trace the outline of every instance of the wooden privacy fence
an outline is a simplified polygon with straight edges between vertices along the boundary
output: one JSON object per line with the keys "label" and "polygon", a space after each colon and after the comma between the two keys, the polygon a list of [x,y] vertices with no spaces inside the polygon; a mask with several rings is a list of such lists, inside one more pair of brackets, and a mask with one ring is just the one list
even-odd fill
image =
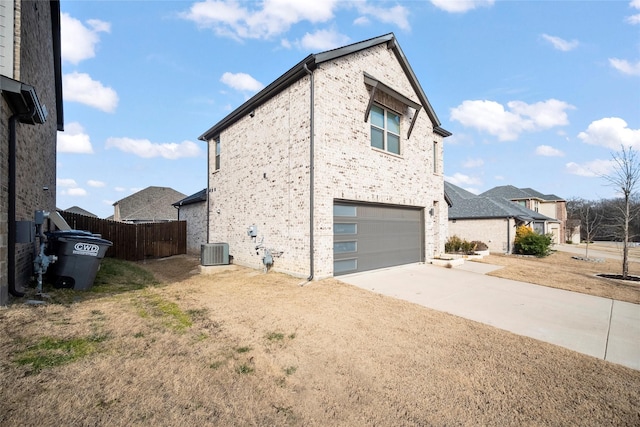
{"label": "wooden privacy fence", "polygon": [[129,261],[138,261],[150,258],[159,258],[186,253],[186,221],[175,221],[163,223],[149,223],[131,224],[112,221],[61,211],[60,213],[72,229],[89,231],[95,234],[100,234],[102,238],[112,242],[113,246],[108,249],[106,256]]}

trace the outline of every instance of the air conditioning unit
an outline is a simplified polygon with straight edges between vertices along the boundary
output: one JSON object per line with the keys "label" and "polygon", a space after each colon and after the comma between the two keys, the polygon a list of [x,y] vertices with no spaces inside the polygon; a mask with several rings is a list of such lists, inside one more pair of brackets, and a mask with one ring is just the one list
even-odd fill
{"label": "air conditioning unit", "polygon": [[225,265],[229,264],[229,247],[228,243],[210,243],[206,244],[201,244],[201,266]]}

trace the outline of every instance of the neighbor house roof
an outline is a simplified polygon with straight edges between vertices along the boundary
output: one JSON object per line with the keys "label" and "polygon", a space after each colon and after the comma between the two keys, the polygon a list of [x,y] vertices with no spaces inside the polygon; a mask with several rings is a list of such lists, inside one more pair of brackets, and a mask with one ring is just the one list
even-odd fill
{"label": "neighbor house roof", "polygon": [[74,206],[67,209],[65,209],[65,212],[73,213],[83,215],[85,216],[97,218],[97,215],[94,214],[88,211],[77,206]]}
{"label": "neighbor house roof", "polygon": [[512,185],[507,185],[503,186],[497,186],[480,194],[480,196],[495,197],[499,197],[511,200],[519,200],[538,199],[544,201],[563,201],[565,200],[553,194],[549,195],[546,195],[531,188],[518,188]]}
{"label": "neighbor house roof", "polygon": [[522,188],[521,190],[545,201],[565,201],[564,199],[556,195],[552,194],[543,194],[531,188]]}
{"label": "neighbor house roof", "polygon": [[478,219],[501,218],[516,218],[525,221],[547,221],[558,222],[556,220],[526,208],[503,197],[477,195],[445,181],[445,192],[451,200],[452,204],[449,208],[449,219]]}
{"label": "neighbor house roof", "polygon": [[174,207],[178,207],[196,203],[203,202],[207,202],[207,188],[191,195],[176,202],[172,204]]}
{"label": "neighbor house roof", "polygon": [[257,107],[263,104],[285,89],[317,68],[319,64],[329,61],[384,43],[393,51],[417,96],[421,105],[426,111],[433,125],[434,132],[447,138],[451,133],[440,127],[441,123],[426,96],[393,33],[380,36],[321,53],[309,55],[243,104],[201,135],[199,139],[203,141],[207,141],[216,136],[224,129],[250,113]]}
{"label": "neighbor house roof", "polygon": [[119,221],[146,221],[177,220],[177,211],[171,204],[176,200],[184,199],[187,196],[171,188],[165,187],[150,186],[144,189],[118,201],[113,204],[119,211]]}

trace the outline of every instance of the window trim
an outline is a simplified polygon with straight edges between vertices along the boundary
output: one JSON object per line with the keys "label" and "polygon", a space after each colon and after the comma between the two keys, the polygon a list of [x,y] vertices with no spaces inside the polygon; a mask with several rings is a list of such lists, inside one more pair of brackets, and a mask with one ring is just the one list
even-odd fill
{"label": "window trim", "polygon": [[374,77],[365,72],[364,73],[364,83],[371,87],[370,96],[366,110],[364,119],[365,123],[369,121],[370,111],[375,102],[375,93],[379,90],[407,106],[412,108],[415,110],[407,133],[407,139],[409,139],[419,113],[422,108],[422,105],[418,104],[399,92],[383,83]]}

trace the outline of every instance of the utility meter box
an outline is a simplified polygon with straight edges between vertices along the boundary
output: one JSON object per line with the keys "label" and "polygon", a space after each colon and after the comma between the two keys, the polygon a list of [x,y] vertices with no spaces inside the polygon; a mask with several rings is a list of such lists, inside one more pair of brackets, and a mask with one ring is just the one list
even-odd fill
{"label": "utility meter box", "polygon": [[252,237],[257,237],[257,227],[254,225],[252,225],[248,227],[247,232],[248,236],[254,238]]}

